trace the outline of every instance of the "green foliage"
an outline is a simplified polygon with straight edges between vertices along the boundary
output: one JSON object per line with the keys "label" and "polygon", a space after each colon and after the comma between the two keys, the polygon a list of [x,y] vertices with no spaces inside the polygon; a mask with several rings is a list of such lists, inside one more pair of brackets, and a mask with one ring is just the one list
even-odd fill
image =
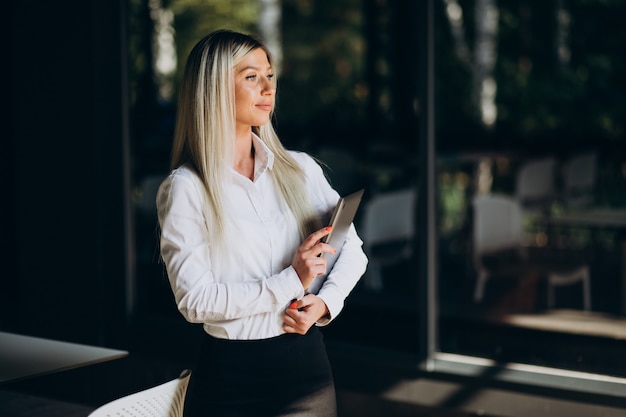
{"label": "green foliage", "polygon": [[[437,36],[438,100],[438,130],[444,142],[456,147],[454,136],[461,130],[468,130],[478,137],[474,143],[482,147],[487,137],[499,141],[505,136],[520,146],[533,147],[572,141],[582,144],[591,137],[609,144],[624,141],[626,113],[626,103],[623,99],[626,88],[623,75],[626,71],[626,33],[622,28],[626,13],[626,1],[599,1],[573,0],[564,3],[571,22],[566,29],[566,43],[572,58],[566,62],[558,62],[556,39],[557,33],[556,2],[545,3],[520,1],[510,2],[497,2],[499,17],[497,41],[497,61],[494,75],[497,85],[496,100],[498,115],[495,131],[476,130],[476,112],[471,109],[471,91],[467,90],[470,74],[464,75],[464,65],[452,53],[454,47],[448,22],[440,17]],[[460,2],[466,19],[473,20],[472,2]],[[466,28],[467,43],[472,48],[472,29],[470,25]]]}
{"label": "green foliage", "polygon": [[186,57],[195,43],[210,32],[220,29],[229,29],[247,32],[254,32],[258,11],[257,1],[243,0],[170,0],[171,8],[175,15],[176,41],[180,62],[184,63]]}
{"label": "green foliage", "polygon": [[318,126],[332,126],[341,130],[343,126],[351,126],[365,118],[365,106],[367,99],[367,86],[364,74],[364,59],[365,47],[362,32],[363,19],[359,0],[350,0],[339,2],[327,1],[283,0],[283,22],[284,58],[282,72],[279,76],[278,102],[277,113],[279,130],[300,131],[301,136],[300,140]]}
{"label": "green foliage", "polygon": [[[610,145],[624,141],[626,113],[626,83],[623,76],[626,72],[626,31],[622,30],[626,15],[626,2],[575,0],[564,2],[571,19],[566,39],[572,58],[566,63],[558,62],[555,41],[557,30],[555,3],[521,1],[495,2],[498,8],[497,59],[495,68],[497,120],[493,129],[482,128],[473,99],[472,68],[456,57],[443,1],[435,1],[435,35],[436,105],[438,148],[445,149],[499,147],[533,148],[563,142],[584,144],[590,136]],[[380,136],[384,135],[388,146],[409,149],[413,146],[420,104],[416,96],[421,63],[417,61],[419,44],[406,41],[420,36],[418,9],[408,2],[347,0],[283,0],[281,26],[283,45],[283,67],[279,77],[277,128],[301,144],[336,143],[349,148],[364,143],[360,135],[370,136],[369,141],[381,145]],[[178,62],[178,81],[190,48],[205,34],[221,27],[256,33],[259,10],[258,0],[163,0],[163,4],[173,11]],[[147,10],[149,0],[129,0],[130,13],[129,48],[132,100],[143,102],[152,94],[150,64],[150,36],[153,30]],[[473,53],[475,39],[474,1],[462,1],[466,42]]]}
{"label": "green foliage", "polygon": [[176,43],[179,66],[177,80],[181,78],[186,58],[194,45],[203,37],[214,30],[223,29],[229,29],[249,33],[254,33],[256,28],[256,21],[258,14],[258,2],[249,0],[170,0],[170,6],[175,16]]}

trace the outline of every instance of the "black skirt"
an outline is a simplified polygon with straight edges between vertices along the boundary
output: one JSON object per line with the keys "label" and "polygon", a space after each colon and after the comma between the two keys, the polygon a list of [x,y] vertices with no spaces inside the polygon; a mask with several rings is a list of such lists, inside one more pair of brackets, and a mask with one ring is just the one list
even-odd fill
{"label": "black skirt", "polygon": [[288,334],[269,339],[246,341],[216,339],[207,335],[191,377],[185,401],[184,417],[273,417],[277,416],[306,417],[335,417],[337,412],[334,384],[322,334],[314,325],[306,335]]}

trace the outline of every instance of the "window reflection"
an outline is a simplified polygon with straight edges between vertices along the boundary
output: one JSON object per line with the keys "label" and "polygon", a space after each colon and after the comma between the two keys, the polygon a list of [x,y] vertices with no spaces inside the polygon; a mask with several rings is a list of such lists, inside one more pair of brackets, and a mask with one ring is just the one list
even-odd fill
{"label": "window reflection", "polygon": [[[439,239],[440,345],[441,351],[483,357],[502,362],[517,362],[626,376],[618,351],[624,348],[623,336],[626,308],[626,210],[624,164],[625,156],[615,145],[625,139],[614,127],[625,107],[613,101],[620,76],[609,69],[624,68],[625,62],[617,45],[624,45],[626,37],[611,41],[592,29],[605,24],[618,25],[613,15],[623,13],[623,5],[568,1],[542,5],[519,1],[503,3],[480,1],[471,4],[445,0],[441,8],[442,22],[437,31],[437,115]],[[496,115],[491,128],[485,124],[484,112],[476,103],[476,73],[481,66],[467,64],[480,60],[485,14],[472,14],[480,7],[497,7],[498,28],[490,40],[497,45],[493,69]],[[607,83],[597,83],[598,77],[606,77]],[[473,16],[474,29],[468,23],[468,16]],[[541,37],[555,42],[537,42]],[[607,45],[600,50],[591,45]]]}
{"label": "window reflection", "polygon": [[[194,42],[209,31],[224,27],[260,34],[282,59],[278,73],[278,91],[275,127],[287,148],[309,152],[320,161],[332,185],[342,196],[364,187],[365,193],[355,223],[372,261],[372,268],[355,289],[340,317],[325,330],[328,339],[413,352],[417,350],[417,306],[415,301],[417,289],[415,214],[417,174],[417,123],[415,111],[417,100],[417,52],[408,55],[392,46],[401,44],[409,50],[417,51],[416,32],[403,33],[394,29],[405,26],[415,12],[413,2],[346,1],[326,3],[284,1],[277,10],[279,2],[237,1],[178,1],[132,0],[131,5],[131,62],[133,109],[133,147],[136,260],[136,316],[185,324],[176,310],[163,267],[159,262],[154,194],[160,181],[167,173],[176,101],[175,89],[188,51]],[[178,67],[164,74],[159,65],[165,57]],[[385,328],[388,334],[385,338],[370,328]]]}
{"label": "window reflection", "polygon": [[[438,229],[438,348],[443,352],[626,376],[620,355],[625,347],[626,279],[626,161],[623,150],[625,105],[621,87],[626,61],[623,57],[626,32],[620,30],[626,5],[616,2],[461,2],[445,0],[435,3],[436,146]],[[329,339],[412,353],[418,352],[418,319],[426,307],[419,305],[417,238],[424,232],[416,229],[419,161],[417,129],[420,122],[419,74],[419,29],[415,27],[417,2],[343,0],[327,3],[282,1],[282,33],[270,35],[280,41],[282,58],[276,128],[288,148],[305,150],[323,161],[329,180],[342,195],[363,187],[367,190],[355,221],[372,264],[336,322],[325,330]],[[166,174],[176,100],[159,93],[150,65],[153,29],[145,15],[148,0],[134,0],[131,24],[134,177],[136,212],[136,314],[179,320],[156,248],[156,221],[153,204],[154,184]],[[173,14],[174,37],[179,64],[194,41],[219,25],[254,33],[258,25],[258,1],[166,2]],[[482,207],[492,200],[505,207],[502,212]],[[496,244],[481,246],[489,233],[495,233]]]}
{"label": "window reflection", "polygon": [[[483,357],[509,362],[519,362],[624,376],[617,349],[623,336],[624,296],[626,207],[603,200],[603,196],[620,193],[615,187],[621,177],[620,164],[608,162],[613,159],[597,148],[592,152],[570,152],[555,156],[493,155],[487,153],[471,156],[447,158],[440,154],[439,168],[440,212],[441,347],[443,351]],[[615,178],[617,182],[590,181],[596,177]],[[579,191],[573,191],[572,183],[585,183]],[[572,166],[577,166],[577,174],[584,170],[584,175],[572,175]],[[527,338],[537,342],[525,349]],[[508,163],[495,163],[505,157]]]}
{"label": "window reflection", "polygon": [[[537,161],[548,162],[545,158],[521,158],[518,162],[504,164],[513,170],[499,171],[496,163],[490,164],[492,189],[482,188],[485,165],[485,153],[467,168],[457,158],[440,161],[441,257],[440,261],[441,351],[484,357],[506,362],[518,362],[623,376],[625,372],[618,355],[624,344],[624,276],[626,208],[622,206],[601,205],[590,202],[601,200],[603,184],[596,184],[573,201],[586,202],[580,206],[567,203],[571,196],[566,187],[570,180],[563,178],[571,161],[579,161],[580,154],[557,159],[554,165],[555,171],[534,177],[538,189],[550,189],[554,195],[549,204],[531,208],[523,205],[517,187],[520,183],[516,178],[529,163],[538,168]],[[601,177],[621,176],[616,166],[600,162]],[[475,177],[473,182],[461,180],[454,186],[450,185],[451,178],[464,178],[462,171]],[[461,201],[462,208],[452,206],[448,201]],[[545,186],[550,179],[555,180],[555,188]],[[451,277],[460,277],[450,284]]]}

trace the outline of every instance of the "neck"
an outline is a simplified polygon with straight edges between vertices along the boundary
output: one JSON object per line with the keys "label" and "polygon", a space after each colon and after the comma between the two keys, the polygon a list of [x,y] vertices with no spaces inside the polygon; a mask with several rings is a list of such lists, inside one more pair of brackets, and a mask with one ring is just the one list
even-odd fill
{"label": "neck", "polygon": [[252,144],[252,135],[250,130],[248,130],[247,134],[237,135],[235,150],[234,169],[242,175],[252,180],[253,180],[254,170],[254,148]]}

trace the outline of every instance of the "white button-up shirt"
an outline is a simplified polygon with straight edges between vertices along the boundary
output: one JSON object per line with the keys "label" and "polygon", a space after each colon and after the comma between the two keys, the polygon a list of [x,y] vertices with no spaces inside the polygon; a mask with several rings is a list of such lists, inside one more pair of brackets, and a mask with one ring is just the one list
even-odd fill
{"label": "white button-up shirt", "polygon": [[[229,221],[227,225],[228,241],[223,252],[212,240],[212,232],[205,216],[207,197],[199,177],[190,169],[184,166],[173,171],[160,186],[157,196],[158,217],[161,229],[161,252],[178,309],[189,322],[202,323],[206,332],[215,337],[230,339],[263,339],[283,334],[283,318],[285,310],[291,302],[304,296],[304,289],[291,263],[294,254],[301,241],[295,219],[279,194],[272,176],[273,154],[258,137],[254,136],[255,166],[253,181],[232,170],[232,182],[227,189]],[[316,294],[326,303],[332,318],[336,317],[342,309],[346,298],[364,272],[367,264],[361,240],[352,226],[336,261],[328,273],[317,278],[308,290]],[[325,222],[340,197],[326,179],[320,166],[306,153],[289,151],[304,170],[310,200],[321,219]]]}

